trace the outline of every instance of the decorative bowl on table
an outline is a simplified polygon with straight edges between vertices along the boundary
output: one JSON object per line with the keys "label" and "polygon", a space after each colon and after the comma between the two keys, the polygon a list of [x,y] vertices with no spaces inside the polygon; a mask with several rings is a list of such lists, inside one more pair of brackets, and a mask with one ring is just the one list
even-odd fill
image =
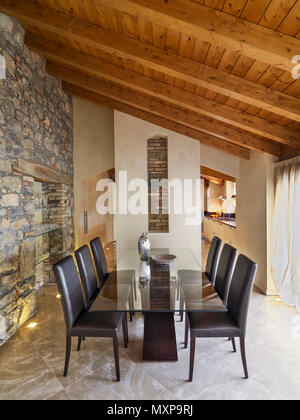
{"label": "decorative bowl on table", "polygon": [[175,255],[169,254],[159,254],[152,256],[152,260],[153,260],[155,264],[164,266],[168,266],[173,262],[175,261],[177,257]]}

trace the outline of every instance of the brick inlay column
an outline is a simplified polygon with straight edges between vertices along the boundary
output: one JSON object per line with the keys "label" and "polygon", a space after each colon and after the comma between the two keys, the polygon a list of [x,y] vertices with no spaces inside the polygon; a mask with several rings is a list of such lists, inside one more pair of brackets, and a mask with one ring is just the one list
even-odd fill
{"label": "brick inlay column", "polygon": [[[161,188],[157,191],[151,193],[151,181],[156,180],[160,181],[164,179],[168,179],[168,142],[167,138],[156,137],[148,140],[148,184],[149,190],[148,194],[149,204],[149,232],[156,233],[169,233],[168,197],[168,187]],[[157,207],[153,209],[153,204],[158,203],[158,209]]]}

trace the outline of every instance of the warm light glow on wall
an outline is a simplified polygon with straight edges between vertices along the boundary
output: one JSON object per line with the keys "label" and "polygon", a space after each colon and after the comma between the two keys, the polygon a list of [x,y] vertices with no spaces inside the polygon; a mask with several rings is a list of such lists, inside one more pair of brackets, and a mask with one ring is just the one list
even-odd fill
{"label": "warm light glow on wall", "polygon": [[37,325],[37,323],[31,323],[26,327],[32,329],[36,327]]}

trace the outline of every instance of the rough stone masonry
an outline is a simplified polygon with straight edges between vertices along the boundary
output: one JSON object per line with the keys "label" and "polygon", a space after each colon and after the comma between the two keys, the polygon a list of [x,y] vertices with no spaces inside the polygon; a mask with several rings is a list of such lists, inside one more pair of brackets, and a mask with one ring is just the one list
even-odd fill
{"label": "rough stone masonry", "polygon": [[[69,175],[73,178],[73,119],[72,100],[62,91],[60,82],[46,73],[44,59],[29,50],[24,44],[24,32],[18,22],[0,13],[0,56],[4,57],[6,68],[6,78],[0,80],[0,254],[0,345],[15,333],[19,327],[35,313],[35,297],[37,285],[36,272],[34,216],[35,209],[34,200],[34,179],[25,174],[17,172],[14,167],[19,158],[48,167],[60,173]],[[62,246],[64,255],[72,252],[74,248],[73,211],[73,185],[58,187],[58,195],[63,189],[67,198],[64,203],[65,214],[60,214],[60,222],[62,229]],[[53,186],[50,189],[53,194]]]}

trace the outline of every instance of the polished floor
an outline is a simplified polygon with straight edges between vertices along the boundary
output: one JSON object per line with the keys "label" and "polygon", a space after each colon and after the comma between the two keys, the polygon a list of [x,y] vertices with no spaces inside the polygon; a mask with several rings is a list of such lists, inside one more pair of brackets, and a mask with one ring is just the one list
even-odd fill
{"label": "polished floor", "polygon": [[80,353],[76,352],[76,340],[74,340],[68,379],[62,377],[65,351],[65,332],[60,300],[57,297],[57,290],[55,286],[46,286],[39,292],[37,315],[21,328],[15,336],[0,348],[0,400],[40,399],[61,400],[72,400],[164,399],[205,399],[246,400],[250,399],[271,400],[300,399],[300,317],[293,308],[289,308],[275,297],[266,297],[255,291],[251,303],[247,343],[250,380],[244,380],[242,366],[239,353],[232,353],[231,343],[223,339],[205,339],[197,341],[194,383],[187,382],[189,362],[189,350],[183,349],[184,323],[176,323],[179,359],[177,363],[144,363],[142,357],[143,319],[141,315],[136,315],[133,323],[129,324],[130,345],[128,349],[123,348],[121,336],[120,345],[121,383],[116,382],[111,339],[88,339],[84,342]]}
{"label": "polished floor", "polygon": [[[250,377],[248,381],[242,378],[242,367],[239,354],[232,354],[230,343],[222,339],[198,340],[196,357],[195,378],[193,384],[187,383],[188,371],[189,351],[183,349],[182,343],[183,333],[183,323],[177,323],[179,363],[146,363],[142,361],[143,318],[136,315],[134,322],[130,325],[130,349],[124,349],[120,338],[121,368],[122,379],[120,383],[115,382],[115,374],[112,347],[110,339],[89,339],[83,343],[81,352],[77,354],[75,339],[71,361],[69,378],[62,378],[65,346],[64,326],[60,304],[55,286],[46,286],[39,295],[39,305],[37,315],[0,349],[0,399],[50,399],[54,400],[75,399],[240,399],[300,399],[300,320],[295,311],[273,297],[266,297],[254,292],[250,313],[248,337],[248,356]],[[28,328],[29,323],[38,323],[34,328]]]}

